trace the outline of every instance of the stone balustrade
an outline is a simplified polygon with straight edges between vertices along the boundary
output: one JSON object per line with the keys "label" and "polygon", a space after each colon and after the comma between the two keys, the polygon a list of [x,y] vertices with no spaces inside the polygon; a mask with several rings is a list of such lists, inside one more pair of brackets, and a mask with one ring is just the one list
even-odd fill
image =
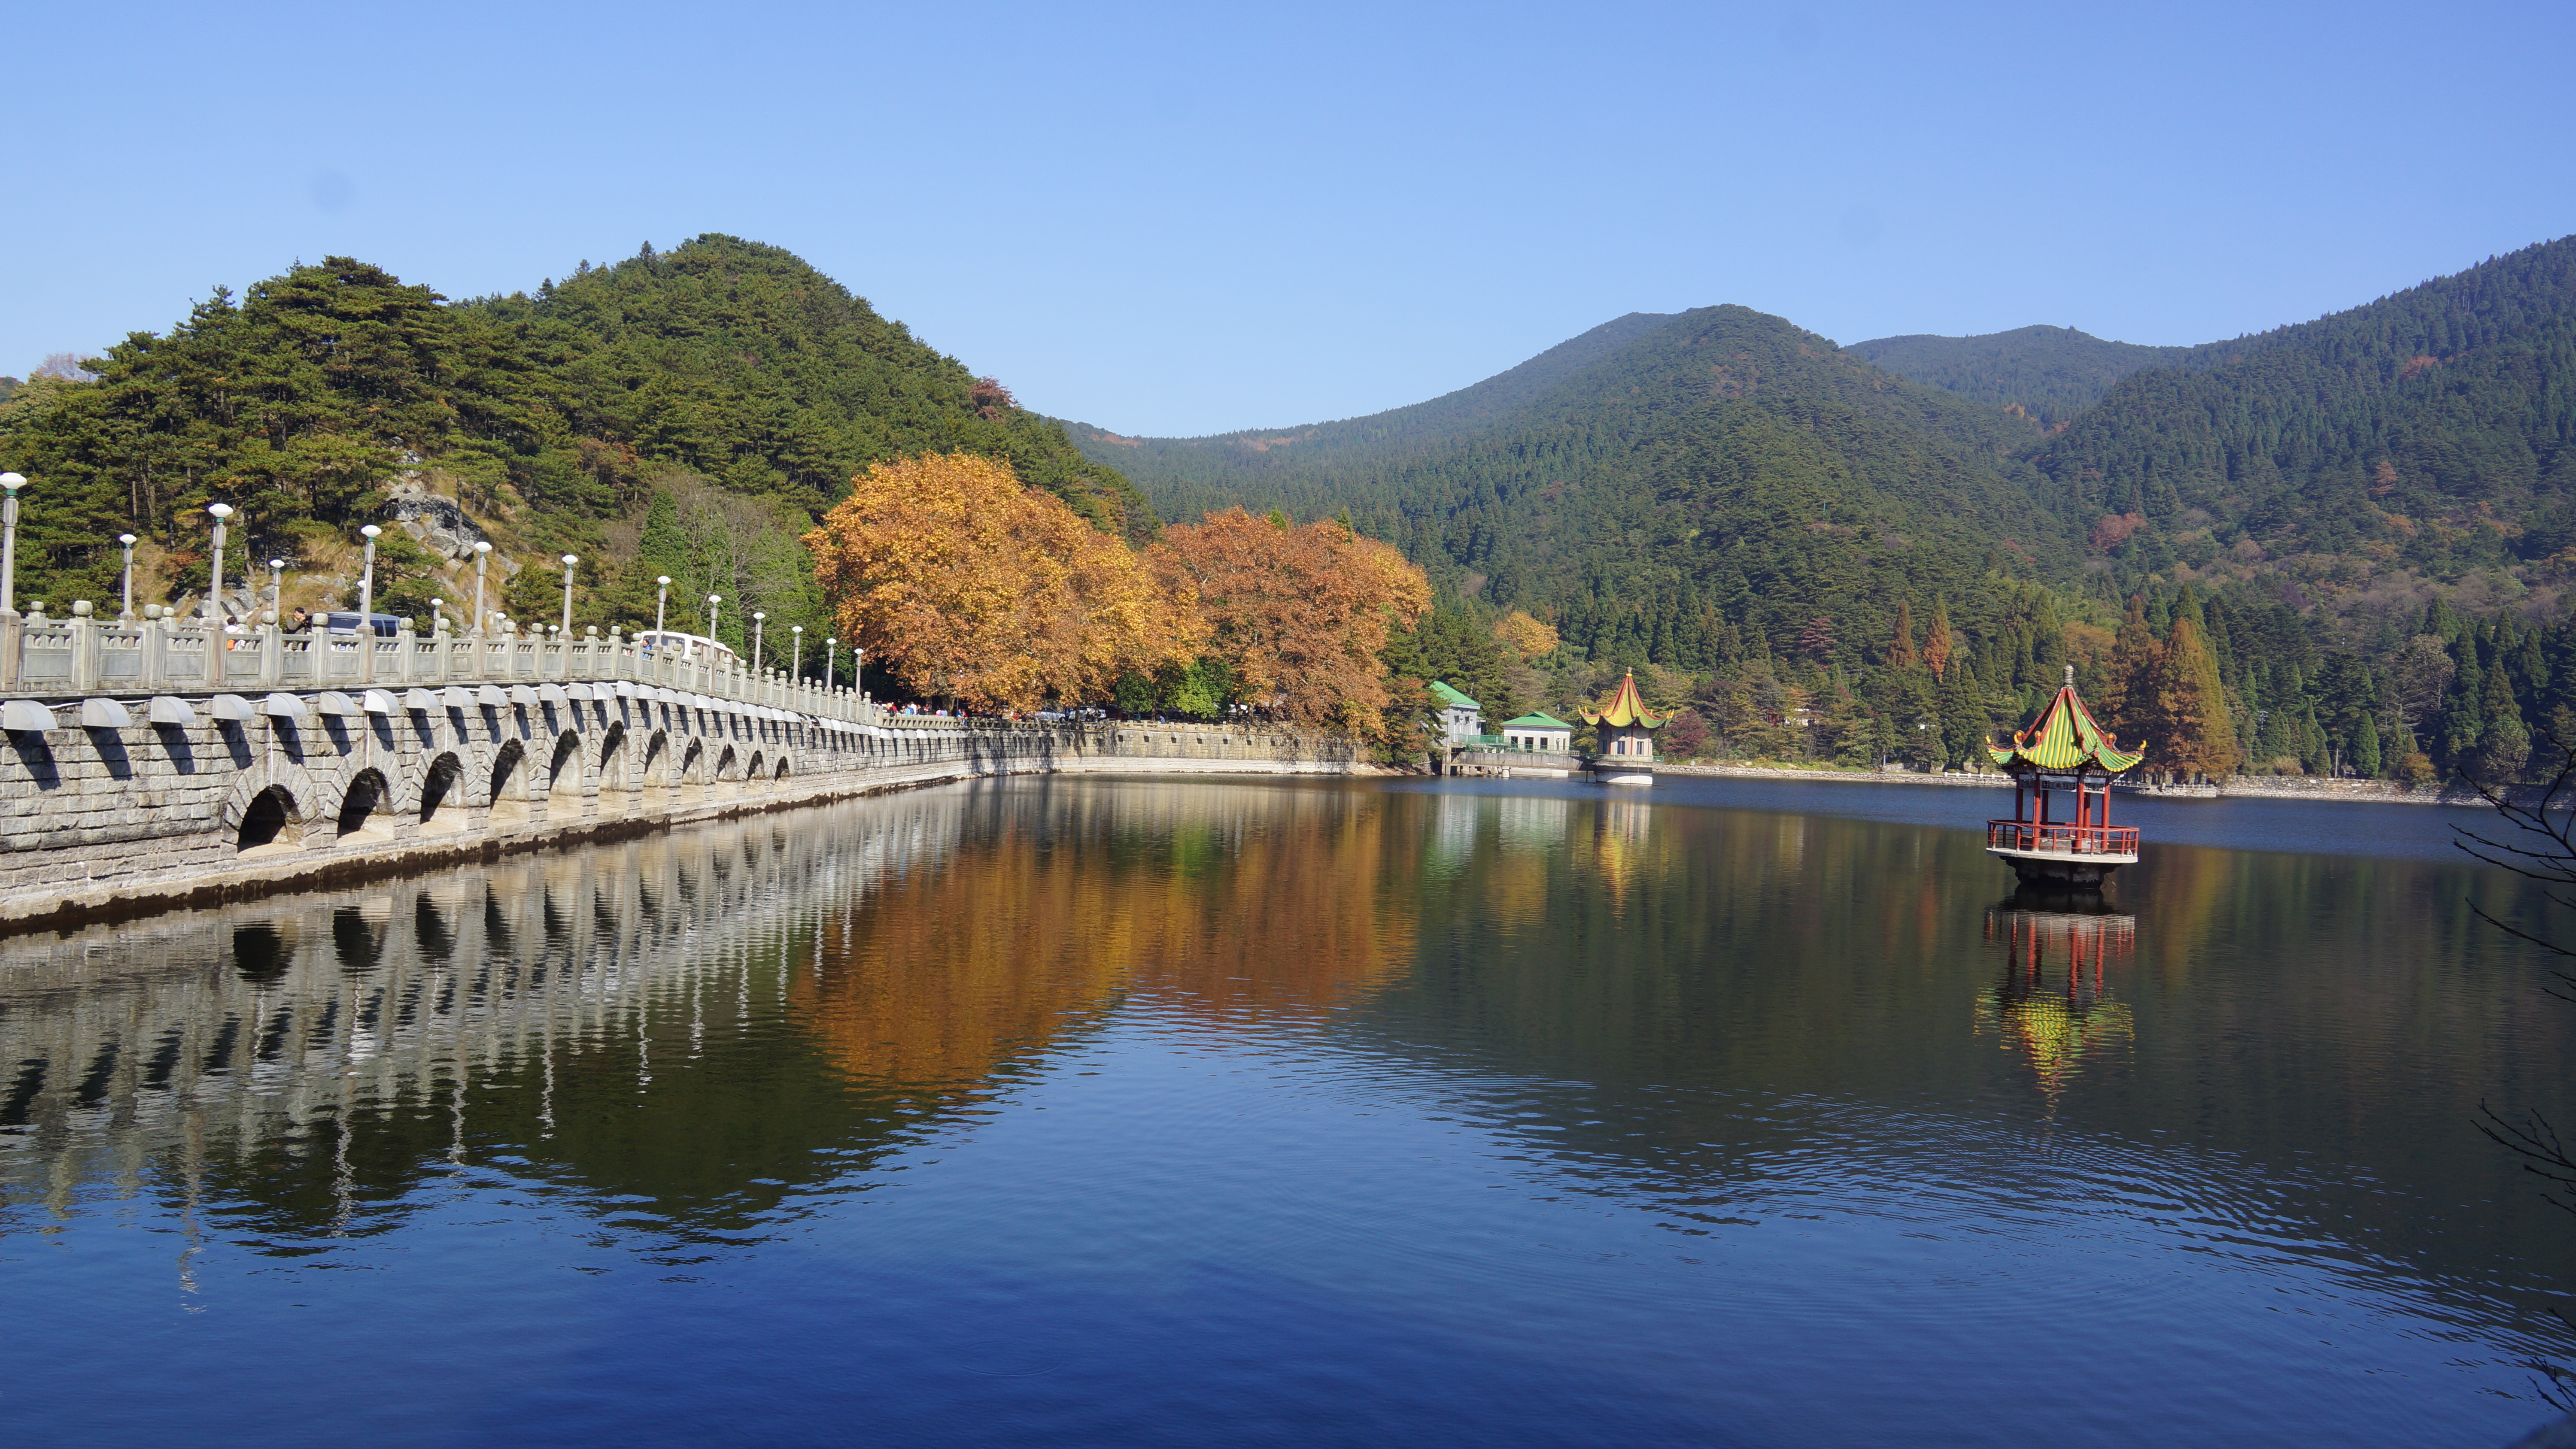
{"label": "stone balustrade", "polygon": [[[464,637],[286,632],[272,624],[241,632],[214,630],[192,620],[101,621],[79,614],[59,621],[32,614],[0,626],[0,693],[77,701],[91,696],[210,695],[306,690],[426,689],[627,684],[780,710],[817,720],[915,727],[921,716],[894,716],[849,687],[832,688],[713,656],[647,646],[621,635]],[[46,726],[0,721],[12,729]]]}

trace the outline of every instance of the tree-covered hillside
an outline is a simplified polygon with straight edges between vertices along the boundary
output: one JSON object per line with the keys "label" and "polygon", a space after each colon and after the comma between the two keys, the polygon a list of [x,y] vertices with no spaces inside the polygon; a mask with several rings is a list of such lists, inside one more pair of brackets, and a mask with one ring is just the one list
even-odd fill
{"label": "tree-covered hillside", "polygon": [[1313,496],[1313,478],[1365,471],[1396,453],[1417,453],[1458,442],[1500,424],[1562,382],[1671,320],[1667,314],[1631,313],[1583,333],[1491,378],[1429,401],[1366,416],[1287,429],[1256,429],[1196,438],[1125,437],[1088,423],[1067,424],[1088,455],[1115,467],[1147,492],[1168,518],[1193,518],[1250,497]]}
{"label": "tree-covered hillside", "polygon": [[1876,339],[1849,345],[1845,350],[1909,379],[2030,416],[2051,428],[2098,402],[2120,379],[2144,369],[2178,366],[2196,349],[2137,345],[2100,339],[2072,328],[2033,326],[1995,334],[1954,338],[1919,334]]}
{"label": "tree-covered hillside", "polygon": [[2439,579],[2473,569],[2550,561],[2575,542],[2576,398],[2576,237],[2536,246],[2348,311],[2234,342],[2194,349],[2183,367],[2131,374],[2035,455],[2065,512],[2093,520],[2096,545],[2114,552],[2126,584],[2157,574],[2239,572],[2268,558],[2312,590],[2343,591],[2397,567]]}
{"label": "tree-covered hillside", "polygon": [[[236,504],[232,580],[251,559],[282,558],[299,583],[354,603],[346,586],[357,524],[386,516],[389,489],[424,484],[459,501],[475,525],[521,554],[579,553],[584,593],[629,623],[650,615],[653,571],[666,567],[701,590],[789,611],[812,606],[792,540],[872,461],[936,450],[1000,457],[1107,531],[1150,536],[1158,521],[1123,476],[1083,458],[1056,423],[1016,407],[1006,390],[929,347],[840,286],[780,249],[709,235],[520,293],[457,304],[363,262],[337,257],[209,298],[164,334],[136,333],[86,364],[95,381],[35,376],[0,404],[0,465],[29,477],[19,562],[21,597],[110,597],[121,531],[141,535],[147,598],[204,589],[210,500]],[[437,563],[388,535],[378,595],[425,615]],[[636,548],[648,503],[681,503],[694,570]],[[530,571],[515,610],[537,617],[548,571]]]}
{"label": "tree-covered hillside", "polygon": [[[1711,307],[1667,317],[1628,317],[1551,353],[1534,386],[1527,369],[1416,409],[1355,422],[1236,437],[1310,437],[1323,448],[1275,447],[1248,460],[1231,439],[1159,443],[1137,475],[1166,512],[1233,502],[1311,517],[1346,509],[1366,531],[1396,540],[1460,594],[1496,608],[1521,608],[1554,619],[1568,641],[1597,656],[1699,669],[1752,648],[1791,652],[1821,617],[1853,665],[1892,627],[1899,599],[1971,594],[1987,571],[2072,580],[2080,552],[2076,533],[2034,500],[2038,476],[2015,458],[2038,440],[2035,424],[1883,372],[1785,321],[1739,307]],[[1097,459],[1145,452],[1077,428],[1076,439]],[[1509,405],[1470,407],[1479,394]]]}

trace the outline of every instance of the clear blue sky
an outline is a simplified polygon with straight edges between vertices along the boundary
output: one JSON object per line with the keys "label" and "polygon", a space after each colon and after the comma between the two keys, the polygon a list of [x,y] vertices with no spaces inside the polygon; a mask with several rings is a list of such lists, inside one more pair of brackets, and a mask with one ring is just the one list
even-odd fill
{"label": "clear blue sky", "polygon": [[2559,3],[2362,6],[1064,6],[18,6],[4,27],[13,140],[0,173],[0,373],[171,323],[218,282],[238,288],[298,260],[353,253],[456,297],[527,288],[575,267],[717,230],[789,247],[1035,408],[1136,433],[1187,434],[1361,414],[1462,387],[1617,314],[1739,301],[1847,342],[1904,332],[1978,333],[2045,321],[2135,342],[2192,343],[2312,317],[2576,228],[2576,114],[2569,111],[2576,5]]}

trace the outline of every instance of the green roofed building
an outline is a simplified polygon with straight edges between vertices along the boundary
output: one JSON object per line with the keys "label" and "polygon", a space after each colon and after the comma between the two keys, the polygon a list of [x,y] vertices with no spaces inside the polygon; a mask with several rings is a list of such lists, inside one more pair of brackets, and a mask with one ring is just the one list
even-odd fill
{"label": "green roofed building", "polygon": [[1508,749],[1562,754],[1571,752],[1572,725],[1544,713],[1533,713],[1505,722],[1499,729]]}
{"label": "green roofed building", "polygon": [[1453,745],[1469,745],[1475,743],[1483,733],[1480,703],[1441,681],[1434,681],[1428,686],[1447,741]]}

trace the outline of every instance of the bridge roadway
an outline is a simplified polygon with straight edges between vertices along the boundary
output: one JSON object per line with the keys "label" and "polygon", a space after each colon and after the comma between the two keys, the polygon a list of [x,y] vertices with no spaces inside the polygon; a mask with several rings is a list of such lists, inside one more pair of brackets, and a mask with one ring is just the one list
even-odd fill
{"label": "bridge roadway", "polygon": [[1049,724],[894,714],[855,693],[739,666],[656,655],[615,634],[564,640],[346,637],[219,633],[155,619],[136,626],[31,618],[19,632],[15,678],[0,706],[0,931],[171,905],[209,902],[322,881],[958,778],[1049,771],[1348,773],[1366,768],[1349,740],[1239,725]]}

